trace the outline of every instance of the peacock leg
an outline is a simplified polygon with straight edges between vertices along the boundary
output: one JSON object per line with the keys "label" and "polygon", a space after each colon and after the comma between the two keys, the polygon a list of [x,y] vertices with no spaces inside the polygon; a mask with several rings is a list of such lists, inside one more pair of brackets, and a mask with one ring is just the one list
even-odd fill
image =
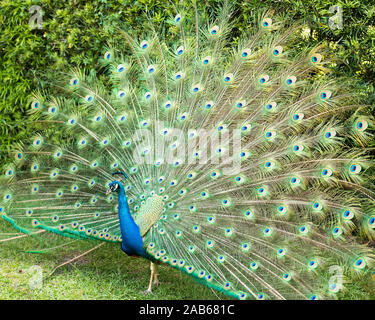
{"label": "peacock leg", "polygon": [[154,267],[154,280],[153,284],[156,286],[159,286],[160,283],[158,279],[158,269],[157,264],[152,264]]}
{"label": "peacock leg", "polygon": [[146,295],[152,292],[152,285],[155,271],[155,267],[154,263],[151,262],[150,268],[151,272],[150,280],[149,282],[149,286],[147,290],[145,292]]}

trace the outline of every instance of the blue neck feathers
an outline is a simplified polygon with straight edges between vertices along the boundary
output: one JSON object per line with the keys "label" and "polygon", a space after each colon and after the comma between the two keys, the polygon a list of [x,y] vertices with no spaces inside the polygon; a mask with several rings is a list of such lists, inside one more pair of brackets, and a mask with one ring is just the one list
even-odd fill
{"label": "blue neck feathers", "polygon": [[143,248],[143,242],[140,233],[138,225],[134,221],[129,208],[124,188],[121,183],[117,183],[119,184],[118,198],[118,207],[120,223],[120,227],[122,236],[122,243],[121,247],[123,251],[129,255],[137,255],[142,256],[147,258],[147,255]]}

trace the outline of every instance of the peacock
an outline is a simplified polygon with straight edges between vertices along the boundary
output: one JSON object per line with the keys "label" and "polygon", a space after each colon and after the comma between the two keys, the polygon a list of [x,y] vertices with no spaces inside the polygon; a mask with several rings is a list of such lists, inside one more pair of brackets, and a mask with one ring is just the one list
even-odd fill
{"label": "peacock", "polygon": [[119,29],[125,45],[109,43],[101,53],[100,68],[105,77],[74,67],[56,75],[52,87],[59,93],[51,95],[48,89],[37,89],[31,98],[28,118],[37,128],[30,139],[14,146],[8,163],[3,167],[0,188],[0,213],[4,223],[9,223],[20,232],[31,235],[44,231],[76,239],[90,239],[117,244],[125,254],[150,260],[151,274],[147,294],[158,284],[158,265],[166,264],[187,274],[202,284],[236,299],[332,299],[344,286],[330,282],[332,267],[340,267],[344,276],[361,277],[373,268],[374,251],[358,239],[374,239],[375,219],[374,192],[369,173],[373,164],[367,146],[373,137],[371,128],[373,123],[353,81],[333,75],[330,68],[337,62],[325,44],[313,45],[307,39],[308,27],[302,23],[290,22],[281,14],[269,11],[258,12],[251,27],[243,31],[237,42],[233,43],[234,10],[230,2],[222,2],[213,13],[192,3],[182,2],[174,5],[175,11],[160,27],[150,22],[141,26],[142,33]]}

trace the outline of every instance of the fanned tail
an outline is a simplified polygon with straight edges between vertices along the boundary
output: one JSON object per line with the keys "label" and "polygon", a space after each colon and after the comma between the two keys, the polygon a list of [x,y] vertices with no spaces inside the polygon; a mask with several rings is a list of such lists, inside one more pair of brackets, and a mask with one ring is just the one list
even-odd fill
{"label": "fanned tail", "polygon": [[115,196],[105,194],[113,173],[120,170],[128,175],[125,188],[130,208],[141,231],[147,252],[155,258],[189,274],[204,284],[238,298],[274,299],[329,298],[341,289],[341,285],[330,282],[332,267],[339,267],[346,276],[359,277],[373,266],[373,251],[355,241],[355,236],[364,235],[372,240],[375,226],[374,191],[366,171],[373,163],[364,147],[372,138],[373,119],[360,113],[364,106],[349,79],[338,79],[328,74],[330,62],[325,46],[301,45],[305,26],[289,25],[281,18],[264,14],[258,19],[255,31],[242,34],[235,49],[228,40],[232,31],[231,6],[227,3],[218,9],[212,22],[206,23],[203,12],[185,4],[170,18],[162,36],[151,23],[142,38],[121,30],[128,47],[119,50],[111,46],[104,50],[102,62],[111,75],[102,81],[95,75],[76,70],[57,79],[62,95],[56,99],[38,92],[32,100],[30,117],[41,129],[29,144],[17,146],[12,164],[6,165],[0,210],[3,217],[21,232],[34,232],[35,228],[75,238],[122,242]]}

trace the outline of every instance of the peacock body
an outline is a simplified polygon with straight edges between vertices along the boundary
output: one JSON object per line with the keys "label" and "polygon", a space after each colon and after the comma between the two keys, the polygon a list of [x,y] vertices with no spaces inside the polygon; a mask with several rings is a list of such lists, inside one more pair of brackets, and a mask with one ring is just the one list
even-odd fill
{"label": "peacock body", "polygon": [[244,32],[235,48],[230,44],[231,8],[226,2],[210,22],[192,5],[185,3],[176,8],[176,15],[168,20],[165,27],[169,35],[163,37],[153,24],[146,26],[141,39],[122,30],[127,47],[108,46],[103,52],[102,63],[109,72],[106,81],[76,68],[56,78],[56,86],[62,90],[58,98],[38,91],[31,101],[30,119],[41,127],[30,141],[15,146],[12,156],[14,160],[3,169],[0,210],[3,219],[29,235],[41,229],[68,237],[119,243],[123,251],[152,261],[151,273],[156,274],[155,262],[168,264],[190,275],[203,284],[239,299],[307,299],[330,298],[339,289],[329,283],[331,266],[341,266],[345,273],[360,277],[371,269],[373,252],[354,238],[359,234],[372,238],[375,225],[374,198],[366,170],[372,164],[364,147],[371,138],[371,118],[361,114],[362,105],[349,80],[330,77],[327,68],[332,61],[323,46],[313,47],[307,42],[303,48],[294,47],[295,39],[303,34],[304,26],[289,25],[280,17],[266,13],[259,16],[256,30]]}

